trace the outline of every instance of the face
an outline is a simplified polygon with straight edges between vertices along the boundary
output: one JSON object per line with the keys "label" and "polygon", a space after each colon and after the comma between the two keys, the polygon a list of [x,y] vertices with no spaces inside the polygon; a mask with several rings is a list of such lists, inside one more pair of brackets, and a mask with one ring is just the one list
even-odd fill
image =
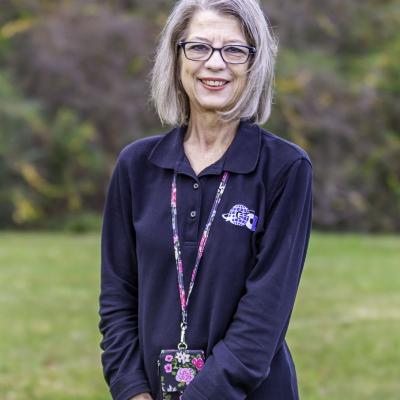
{"label": "face", "polygon": [[[189,98],[191,115],[196,112],[200,113],[204,112],[221,111],[228,109],[238,100],[246,84],[248,63],[244,64],[228,64],[223,61],[220,52],[214,51],[209,61],[192,61],[187,59],[180,49],[180,73],[181,81],[185,91]],[[195,13],[189,25],[185,41],[195,41],[207,43],[218,48],[228,44],[236,44],[249,45],[236,18],[219,14],[213,11],[208,10]]]}

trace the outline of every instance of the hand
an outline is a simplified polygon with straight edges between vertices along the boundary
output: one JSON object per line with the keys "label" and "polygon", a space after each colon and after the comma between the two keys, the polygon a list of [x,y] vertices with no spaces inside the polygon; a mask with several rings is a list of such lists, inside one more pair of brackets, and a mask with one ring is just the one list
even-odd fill
{"label": "hand", "polygon": [[146,392],[147,393],[141,393],[131,398],[130,400],[153,400],[151,395],[150,394]]}

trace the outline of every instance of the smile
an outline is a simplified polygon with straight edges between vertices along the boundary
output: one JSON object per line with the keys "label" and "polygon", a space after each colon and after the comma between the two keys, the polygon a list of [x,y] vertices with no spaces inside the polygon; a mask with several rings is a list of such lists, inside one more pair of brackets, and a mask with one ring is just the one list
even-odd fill
{"label": "smile", "polygon": [[225,81],[220,81],[206,80],[202,80],[202,82],[209,86],[222,86],[226,84],[227,83],[229,82]]}
{"label": "smile", "polygon": [[199,80],[206,88],[211,89],[221,89],[229,83],[230,82],[225,80],[219,79],[199,79]]}

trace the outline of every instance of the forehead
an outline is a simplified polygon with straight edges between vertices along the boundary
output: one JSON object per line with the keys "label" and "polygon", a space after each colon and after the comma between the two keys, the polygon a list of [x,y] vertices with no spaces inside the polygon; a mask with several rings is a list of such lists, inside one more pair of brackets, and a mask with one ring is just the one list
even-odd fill
{"label": "forehead", "polygon": [[205,10],[197,11],[193,16],[187,28],[187,41],[196,38],[204,38],[211,42],[218,41],[225,41],[246,42],[245,36],[242,30],[242,28],[239,22],[235,17],[221,14],[211,10]]}

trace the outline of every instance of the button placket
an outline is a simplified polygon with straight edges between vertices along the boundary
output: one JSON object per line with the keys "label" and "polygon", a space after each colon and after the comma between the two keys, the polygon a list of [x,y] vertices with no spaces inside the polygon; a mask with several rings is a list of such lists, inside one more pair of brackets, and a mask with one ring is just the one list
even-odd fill
{"label": "button placket", "polygon": [[186,210],[186,214],[184,232],[184,241],[194,243],[198,242],[199,218],[201,206],[201,195],[200,186],[198,182],[193,178],[190,183],[190,185],[187,189],[188,190],[187,195],[185,199],[187,202]]}

